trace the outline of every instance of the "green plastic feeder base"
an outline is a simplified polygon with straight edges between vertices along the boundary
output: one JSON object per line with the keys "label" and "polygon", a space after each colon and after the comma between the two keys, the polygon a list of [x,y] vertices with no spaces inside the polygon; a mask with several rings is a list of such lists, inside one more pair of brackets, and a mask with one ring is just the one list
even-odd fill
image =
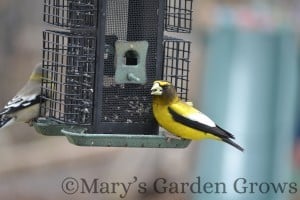
{"label": "green plastic feeder base", "polygon": [[191,141],[183,139],[182,140],[173,138],[168,139],[164,136],[160,135],[144,135],[122,134],[94,134],[86,133],[86,128],[76,126],[72,126],[58,123],[50,119],[38,118],[38,120],[33,124],[37,132],[43,135],[50,136],[66,136],[69,142],[76,145],[81,146],[90,146],[113,147],[132,147],[155,148],[184,148],[188,146]]}
{"label": "green plastic feeder base", "polygon": [[93,134],[83,133],[83,130],[71,128],[69,129],[63,129],[62,131],[68,139],[70,143],[80,146],[91,146],[114,147],[132,147],[155,148],[185,148],[190,144],[191,140],[182,140],[170,138],[169,141],[166,137],[158,135],[142,135],[108,134]]}
{"label": "green plastic feeder base", "polygon": [[36,131],[41,134],[43,135],[50,136],[64,136],[64,134],[60,131],[66,126],[61,124],[60,124],[54,121],[49,119],[39,118],[38,119],[33,125]]}

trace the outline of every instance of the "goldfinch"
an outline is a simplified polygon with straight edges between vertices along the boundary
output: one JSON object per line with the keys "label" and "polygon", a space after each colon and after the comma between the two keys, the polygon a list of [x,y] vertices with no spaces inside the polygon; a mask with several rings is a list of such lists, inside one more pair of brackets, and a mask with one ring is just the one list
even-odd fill
{"label": "goldfinch", "polygon": [[0,128],[3,128],[13,124],[16,122],[22,122],[29,123],[31,126],[33,121],[39,115],[40,101],[41,88],[42,70],[42,65],[38,64],[34,69],[28,81],[23,87],[4,107],[0,112]]}
{"label": "goldfinch", "polygon": [[222,141],[227,143],[233,146],[242,151],[244,151],[242,147],[232,141],[235,138],[232,134],[221,128],[217,125],[208,117],[192,106],[186,103],[181,101],[177,95],[175,87],[170,83],[166,81],[154,81],[153,85],[151,89],[151,95],[153,95],[153,100],[152,104],[154,117],[157,121],[159,125],[171,133],[181,138],[195,140],[208,139],[212,139]]}

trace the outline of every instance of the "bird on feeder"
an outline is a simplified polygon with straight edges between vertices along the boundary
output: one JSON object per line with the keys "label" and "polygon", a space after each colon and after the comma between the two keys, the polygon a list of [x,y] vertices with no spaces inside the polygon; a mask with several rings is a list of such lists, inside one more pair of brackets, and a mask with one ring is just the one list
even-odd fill
{"label": "bird on feeder", "polygon": [[153,100],[152,104],[154,117],[157,121],[159,125],[171,133],[181,138],[194,140],[209,139],[217,140],[222,141],[229,144],[233,146],[243,152],[243,148],[231,140],[236,138],[230,133],[220,127],[208,117],[192,106],[180,100],[177,95],[175,87],[169,82],[165,81],[154,81],[153,85],[151,89],[151,95],[153,95]]}
{"label": "bird on feeder", "polygon": [[24,122],[32,125],[33,120],[38,117],[41,100],[40,101],[41,91],[42,68],[42,64],[38,64],[34,69],[31,74],[27,82],[22,89],[18,91],[16,95],[8,102],[0,112],[0,129],[11,125],[17,122]]}

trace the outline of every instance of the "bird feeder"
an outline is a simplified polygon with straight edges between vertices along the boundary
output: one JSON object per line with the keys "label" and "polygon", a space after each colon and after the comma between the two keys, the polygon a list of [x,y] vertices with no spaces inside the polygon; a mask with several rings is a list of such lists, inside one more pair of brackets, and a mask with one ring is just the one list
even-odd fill
{"label": "bird feeder", "polygon": [[182,39],[168,36],[169,33],[173,32],[185,34],[191,32],[192,6],[192,0],[53,0],[44,0],[43,11],[43,21],[55,28],[43,31],[43,76],[41,88],[43,94],[42,98],[47,103],[41,104],[40,115],[35,125],[37,131],[45,135],[57,135],[66,136],[72,144],[87,146],[169,147],[183,148],[189,144],[189,140],[182,140],[172,139],[168,141],[159,133],[159,127],[152,114],[152,98],[150,91],[153,81],[161,79],[168,80],[174,84],[181,98],[187,101],[189,62],[190,64],[190,42]]}

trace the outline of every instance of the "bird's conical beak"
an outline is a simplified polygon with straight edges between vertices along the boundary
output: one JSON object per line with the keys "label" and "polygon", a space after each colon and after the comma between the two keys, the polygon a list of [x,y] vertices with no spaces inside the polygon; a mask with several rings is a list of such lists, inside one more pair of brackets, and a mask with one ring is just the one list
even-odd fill
{"label": "bird's conical beak", "polygon": [[162,87],[158,84],[160,83],[154,83],[151,89],[151,95],[162,95]]}

